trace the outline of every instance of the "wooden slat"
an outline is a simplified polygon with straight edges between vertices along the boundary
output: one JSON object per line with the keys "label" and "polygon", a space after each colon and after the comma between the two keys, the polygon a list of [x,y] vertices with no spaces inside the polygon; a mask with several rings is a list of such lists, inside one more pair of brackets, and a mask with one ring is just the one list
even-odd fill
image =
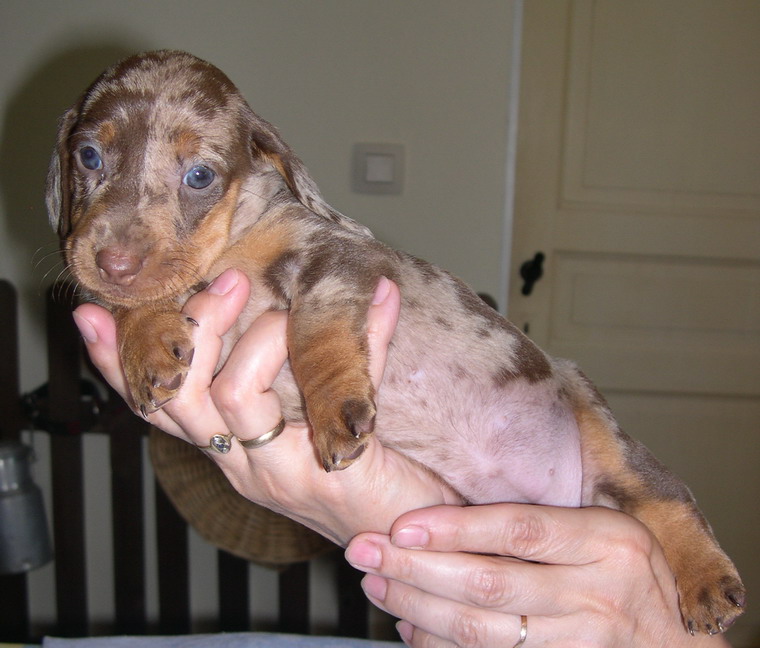
{"label": "wooden slat", "polygon": [[300,634],[310,634],[309,599],[309,562],[301,562],[291,565],[279,574],[279,617],[278,630],[282,632]]}
{"label": "wooden slat", "polygon": [[87,591],[86,586],[86,561],[83,506],[83,470],[81,436],[52,435],[50,440],[53,501],[53,528],[56,560],[55,567],[57,614],[56,634],[65,637],[86,636],[88,631]]}
{"label": "wooden slat", "polygon": [[340,555],[337,559],[338,563],[339,635],[363,638],[369,637],[369,609],[368,602],[361,587],[361,581],[364,574],[351,567]]}
{"label": "wooden slat", "polygon": [[249,566],[248,562],[220,549],[218,553],[219,615],[220,631],[225,632],[246,631],[250,629],[249,595],[248,582]]}
{"label": "wooden slat", "polygon": [[57,429],[51,431],[51,463],[53,498],[53,523],[56,558],[55,565],[58,622],[56,632],[62,636],[87,636],[88,625],[86,587],[83,474],[81,437],[75,433],[79,412],[79,337],[71,316],[73,297],[70,292],[54,287],[48,294],[46,319],[49,374],[49,414]]}
{"label": "wooden slat", "polygon": [[23,426],[20,402],[18,336],[17,301],[15,289],[6,281],[0,279],[0,411],[3,415],[0,419],[0,438],[16,440],[20,438],[20,432]]}
{"label": "wooden slat", "polygon": [[112,519],[114,552],[113,559],[116,618],[116,633],[121,634],[141,635],[147,633],[145,559],[142,452],[142,441],[145,423],[129,412],[125,411],[109,423],[112,484]]}
{"label": "wooden slat", "polygon": [[0,575],[0,599],[3,603],[0,607],[0,641],[24,643],[30,640],[30,633],[28,605],[27,578],[26,574]]}
{"label": "wooden slat", "polygon": [[71,314],[75,302],[71,290],[66,287],[53,286],[48,292],[46,314],[49,379],[49,396],[50,418],[59,424],[60,428],[51,432],[70,434],[77,432],[76,425],[80,417],[79,400],[79,388],[81,348],[80,338]]}
{"label": "wooden slat", "polygon": [[157,481],[155,489],[159,598],[159,630],[160,634],[175,635],[188,634],[191,630],[190,608],[189,557],[187,526],[173,506]]}
{"label": "wooden slat", "polygon": [[[0,440],[19,440],[22,427],[19,380],[17,301],[15,290],[8,281],[0,280],[0,414]],[[0,640],[4,641],[23,642],[29,639],[29,622],[27,580],[26,574],[0,575]]]}

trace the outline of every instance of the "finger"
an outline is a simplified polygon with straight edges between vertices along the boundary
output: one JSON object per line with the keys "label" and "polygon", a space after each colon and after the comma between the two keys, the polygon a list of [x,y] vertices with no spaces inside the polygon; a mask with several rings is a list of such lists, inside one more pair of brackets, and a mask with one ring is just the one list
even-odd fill
{"label": "finger", "polygon": [[405,620],[401,620],[396,624],[396,628],[400,636],[405,644],[414,648],[456,648],[456,644],[438,637],[419,628],[415,628],[412,624]]}
{"label": "finger", "polygon": [[401,582],[390,580],[372,574],[364,577],[362,587],[369,600],[379,608],[396,617],[402,618],[422,632],[413,645],[448,645],[452,643],[457,646],[500,647],[513,644],[519,636],[521,623],[520,617],[471,607],[446,599],[441,599],[431,594]]}
{"label": "finger", "polygon": [[255,438],[273,428],[282,416],[279,397],[271,388],[287,358],[287,315],[285,311],[267,312],[258,318],[237,342],[223,369],[213,382],[211,389],[212,398],[230,430],[243,439]]}
{"label": "finger", "polygon": [[537,564],[504,557],[460,552],[453,553],[433,551],[401,549],[391,544],[386,535],[363,534],[353,539],[346,550],[346,558],[355,568],[411,585],[433,595],[470,606],[515,615],[523,614],[549,616],[567,615],[574,610],[574,600],[569,593],[582,577],[577,567]]}
{"label": "finger", "polygon": [[162,409],[182,428],[193,443],[204,445],[211,434],[227,432],[222,419],[215,407],[210,395],[210,388],[223,346],[222,336],[230,329],[242,311],[249,296],[249,282],[245,275],[237,270],[232,269],[224,272],[203,290],[192,297],[183,308],[183,312],[197,322],[198,326],[194,333],[195,350],[191,367],[180,392]]}
{"label": "finger", "polygon": [[246,276],[238,270],[228,269],[220,275],[202,291],[191,297],[183,308],[183,312],[200,324],[194,336],[195,346],[192,369],[188,377],[190,386],[207,389],[218,363],[222,347],[222,336],[227,333],[242,312],[250,293],[250,285]]}
{"label": "finger", "polygon": [[400,309],[400,295],[398,285],[383,276],[378,283],[367,317],[367,330],[370,360],[369,369],[372,380],[376,387],[380,385],[384,371],[387,356],[388,346],[397,325]]}
{"label": "finger", "polygon": [[396,546],[452,552],[463,551],[493,554],[552,564],[581,565],[595,562],[609,553],[609,547],[621,541],[641,543],[644,552],[648,554],[653,540],[645,527],[629,516],[619,512],[603,508],[589,508],[577,509],[521,504],[496,504],[483,506],[461,507],[440,507],[410,512],[397,520],[392,529],[392,541]]}
{"label": "finger", "polygon": [[74,310],[73,317],[83,339],[90,358],[95,366],[101,373],[106,381],[123,397],[126,395],[126,382],[122,370],[117,348],[115,323],[111,314],[104,308],[90,303],[81,305]]}

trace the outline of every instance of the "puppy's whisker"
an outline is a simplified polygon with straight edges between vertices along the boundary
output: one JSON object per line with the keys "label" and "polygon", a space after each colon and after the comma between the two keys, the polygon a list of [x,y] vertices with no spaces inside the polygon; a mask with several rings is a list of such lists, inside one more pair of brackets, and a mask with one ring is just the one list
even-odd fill
{"label": "puppy's whisker", "polygon": [[54,252],[52,252],[44,255],[35,260],[33,257],[32,261],[34,269],[37,269],[45,263],[51,259],[55,260],[56,265],[61,262],[60,255]]}
{"label": "puppy's whisker", "polygon": [[179,283],[181,281],[180,277],[185,278],[192,277],[192,284],[196,284],[204,281],[204,277],[193,262],[183,257],[175,257],[164,261],[160,264],[164,267],[168,267],[172,270],[171,277],[171,281]]}
{"label": "puppy's whisker", "polygon": [[70,271],[67,266],[57,267],[57,266],[49,269],[44,273],[39,282],[39,289],[41,292],[50,277],[54,272],[58,273],[53,281],[58,282],[62,276],[68,273],[70,276]]}
{"label": "puppy's whisker", "polygon": [[60,279],[59,275],[59,279],[54,283],[52,296],[54,301],[58,303],[66,302],[72,307],[75,303],[75,297],[79,290],[79,282],[74,280],[70,276],[65,279]]}
{"label": "puppy's whisker", "polygon": [[[31,261],[34,267],[38,267],[43,261],[53,256],[60,254],[59,243],[52,242],[41,246],[36,249],[32,256]],[[45,247],[52,247],[51,251],[45,251]]]}

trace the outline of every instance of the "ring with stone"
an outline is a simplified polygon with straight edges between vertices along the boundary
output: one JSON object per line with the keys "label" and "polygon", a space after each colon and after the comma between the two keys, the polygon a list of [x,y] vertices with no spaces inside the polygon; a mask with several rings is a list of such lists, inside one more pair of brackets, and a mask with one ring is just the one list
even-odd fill
{"label": "ring with stone", "polygon": [[210,437],[208,446],[196,446],[202,450],[212,450],[221,454],[227,454],[230,450],[233,436],[232,432],[227,434],[215,434]]}

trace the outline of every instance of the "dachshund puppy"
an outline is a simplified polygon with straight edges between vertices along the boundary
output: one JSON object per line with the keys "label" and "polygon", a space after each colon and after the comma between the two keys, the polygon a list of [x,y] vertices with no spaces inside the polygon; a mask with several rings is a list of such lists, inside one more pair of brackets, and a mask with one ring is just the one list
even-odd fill
{"label": "dachshund puppy", "polygon": [[[226,336],[224,356],[252,320],[268,309],[289,309],[289,362],[275,383],[286,419],[310,421],[316,450],[326,470],[346,468],[361,455],[366,436],[374,430],[382,442],[427,467],[473,504],[508,501],[571,506],[604,505],[625,511],[645,522],[661,543],[677,580],[685,628],[714,634],[729,626],[742,611],[746,593],[733,564],[721,550],[687,488],[641,446],[621,431],[600,394],[573,364],[549,357],[459,281],[437,267],[384,246],[365,228],[328,206],[303,165],[270,124],[254,114],[230,80],[213,66],[183,52],[159,51],[134,56],[106,70],[62,118],[48,177],[47,201],[51,223],[60,235],[65,261],[85,298],[108,307],[116,318],[120,352],[134,407],[145,414],[161,407],[179,391],[193,356],[193,323],[180,312],[185,301],[225,269],[236,266],[248,275],[252,285],[250,301],[235,328]],[[381,395],[376,395],[369,379],[365,319],[376,284],[382,275],[398,283],[403,298],[400,320],[390,351]]]}

